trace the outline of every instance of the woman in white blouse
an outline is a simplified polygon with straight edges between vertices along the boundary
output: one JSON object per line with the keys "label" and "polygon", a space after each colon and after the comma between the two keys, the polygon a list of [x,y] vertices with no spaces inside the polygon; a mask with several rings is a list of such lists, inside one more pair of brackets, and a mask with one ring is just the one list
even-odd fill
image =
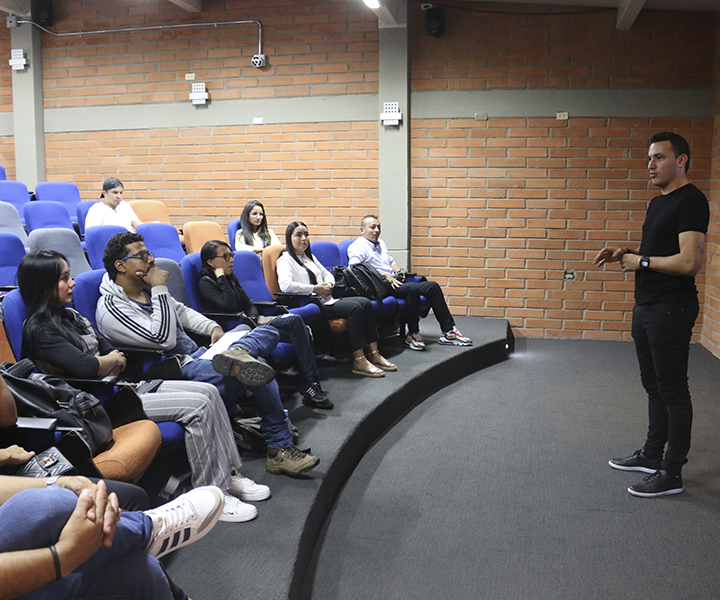
{"label": "woman in white blouse", "polygon": [[269,245],[279,245],[281,242],[273,231],[268,226],[263,204],[257,201],[249,201],[243,209],[241,216],[241,224],[236,234],[235,243],[235,247],[237,251],[253,251],[261,256],[263,249]]}
{"label": "woman in white blouse", "polygon": [[373,377],[383,377],[386,371],[396,371],[397,367],[380,354],[378,348],[378,337],[374,310],[369,299],[362,297],[349,297],[338,299],[332,298],[332,291],[335,281],[333,275],[312,255],[309,245],[309,233],[305,224],[297,220],[288,225],[285,236],[286,248],[277,261],[278,284],[283,292],[311,294],[316,293],[320,298],[325,316],[329,319],[346,319],[354,360],[352,372],[358,375]]}

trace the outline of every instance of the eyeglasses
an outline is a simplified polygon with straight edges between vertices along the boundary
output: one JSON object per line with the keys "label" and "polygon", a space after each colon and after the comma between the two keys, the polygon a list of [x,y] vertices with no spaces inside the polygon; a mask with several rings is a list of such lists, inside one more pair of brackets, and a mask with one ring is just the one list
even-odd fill
{"label": "eyeglasses", "polygon": [[146,263],[151,259],[155,259],[155,254],[147,251],[142,251],[137,253],[117,260],[124,261],[129,259],[136,258]]}
{"label": "eyeglasses", "polygon": [[234,254],[231,252],[224,252],[226,253],[216,255],[214,258],[221,258],[227,261],[234,259]]}

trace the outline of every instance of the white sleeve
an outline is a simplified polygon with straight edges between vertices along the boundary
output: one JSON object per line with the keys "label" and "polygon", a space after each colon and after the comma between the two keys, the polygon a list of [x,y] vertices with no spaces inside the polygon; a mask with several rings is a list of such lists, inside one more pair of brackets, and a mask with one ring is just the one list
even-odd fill
{"label": "white sleeve", "polygon": [[356,240],[356,241],[349,245],[347,250],[348,256],[348,264],[351,265],[361,263],[366,260],[366,249],[360,241]]}
{"label": "white sleeve", "polygon": [[293,260],[287,253],[283,253],[279,258],[277,262],[277,267],[278,285],[283,292],[292,293],[311,294],[314,290],[314,285],[310,283],[310,280],[306,270]]}
{"label": "white sleeve", "polygon": [[102,203],[101,201],[96,204],[90,207],[86,215],[85,226],[85,230],[92,227],[104,225],[104,221],[102,211]]}

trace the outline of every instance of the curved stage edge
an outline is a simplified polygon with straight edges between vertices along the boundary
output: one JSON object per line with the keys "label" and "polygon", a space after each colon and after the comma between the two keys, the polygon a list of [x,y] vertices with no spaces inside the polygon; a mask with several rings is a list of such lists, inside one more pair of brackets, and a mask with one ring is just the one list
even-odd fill
{"label": "curved stage edge", "polygon": [[382,353],[398,365],[398,372],[388,373],[380,380],[351,375],[349,362],[320,367],[321,378],[335,405],[332,411],[312,410],[302,405],[297,394],[285,403],[290,417],[301,433],[299,448],[310,448],[321,460],[320,465],[303,477],[293,479],[264,472],[264,457],[243,454],[243,474],[271,487],[274,496],[268,501],[257,504],[259,516],[254,522],[239,524],[219,523],[211,533],[189,548],[180,550],[163,561],[174,580],[193,598],[257,598],[298,600],[319,536],[341,490],[368,449],[403,416],[426,399],[457,380],[507,359],[514,348],[514,339],[507,320],[460,316],[456,321],[461,331],[473,339],[475,345],[468,347],[442,346],[435,343],[438,337],[437,326],[432,318],[423,321],[421,331],[428,345],[426,352],[414,352],[404,347],[398,338],[381,342]]}

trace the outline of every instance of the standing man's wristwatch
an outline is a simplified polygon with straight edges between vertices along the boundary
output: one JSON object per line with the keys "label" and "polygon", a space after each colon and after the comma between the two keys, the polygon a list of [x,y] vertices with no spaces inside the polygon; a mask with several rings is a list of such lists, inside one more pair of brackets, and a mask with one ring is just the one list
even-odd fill
{"label": "standing man's wristwatch", "polygon": [[639,265],[641,269],[649,269],[650,265],[650,257],[645,255],[641,257],[639,261]]}

